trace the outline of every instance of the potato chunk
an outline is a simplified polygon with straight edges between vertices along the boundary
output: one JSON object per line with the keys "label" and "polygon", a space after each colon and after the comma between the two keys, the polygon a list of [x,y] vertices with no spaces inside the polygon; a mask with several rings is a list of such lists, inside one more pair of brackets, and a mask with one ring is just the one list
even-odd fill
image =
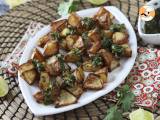
{"label": "potato chunk", "polygon": [[84,83],[84,87],[85,89],[98,90],[102,89],[103,87],[102,81],[99,76],[95,75],[97,74],[90,73],[87,77]]}
{"label": "potato chunk", "polygon": [[52,31],[53,32],[61,32],[67,25],[67,20],[63,19],[64,20],[54,21],[51,23]]}
{"label": "potato chunk", "polygon": [[66,43],[68,50],[74,49],[73,48],[73,47],[78,38],[78,36],[76,35],[68,35],[66,38]]}
{"label": "potato chunk", "polygon": [[79,98],[83,92],[82,85],[78,84],[74,85],[76,86],[68,87],[66,88],[68,92],[69,92],[75,96],[75,97]]}
{"label": "potato chunk", "polygon": [[59,96],[55,102],[55,104],[56,106],[54,107],[59,107],[64,106],[76,103],[77,102],[77,98],[70,93],[65,90],[62,89]]}
{"label": "potato chunk", "polygon": [[105,67],[95,72],[95,74],[99,75],[100,77],[101,80],[102,78],[102,82],[105,83],[108,81],[108,71],[107,67]]}
{"label": "potato chunk", "polygon": [[40,77],[39,86],[42,90],[47,90],[49,87],[51,80],[50,82],[50,77],[48,73],[44,71],[40,73]]}
{"label": "potato chunk", "polygon": [[82,67],[77,67],[79,68],[75,69],[74,73],[73,73],[75,77],[77,82],[80,83],[82,83],[84,80],[84,73]]}
{"label": "potato chunk", "polygon": [[115,32],[112,37],[113,43],[116,44],[120,45],[123,44],[128,43],[128,34],[121,32]]}
{"label": "potato chunk", "polygon": [[68,19],[68,23],[72,26],[74,27],[78,27],[79,26],[81,22],[81,18],[75,13],[71,13]]}
{"label": "potato chunk", "polygon": [[38,92],[33,95],[33,96],[36,100],[38,103],[43,103],[44,101],[44,96],[42,92],[43,91],[38,91]]}
{"label": "potato chunk", "polygon": [[45,35],[38,40],[38,46],[43,48],[45,45],[50,39],[49,35],[47,35],[49,34]]}
{"label": "potato chunk", "polygon": [[59,49],[59,46],[58,41],[48,41],[46,45],[44,47],[44,55],[45,57],[49,57],[53,55],[58,53]]}
{"label": "potato chunk", "polygon": [[42,62],[45,61],[44,57],[40,51],[36,48],[35,48],[32,54],[31,59],[34,59],[40,61],[38,62]]}
{"label": "potato chunk", "polygon": [[39,78],[38,75],[37,71],[36,71],[34,66],[32,62],[28,62],[26,63],[25,63],[19,66],[19,69],[20,75],[28,84],[32,84]]}

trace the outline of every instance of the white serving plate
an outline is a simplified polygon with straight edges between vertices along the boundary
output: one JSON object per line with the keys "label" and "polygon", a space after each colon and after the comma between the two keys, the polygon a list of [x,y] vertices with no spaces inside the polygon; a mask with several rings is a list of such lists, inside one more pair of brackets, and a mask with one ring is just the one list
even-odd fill
{"label": "white serving plate", "polygon": [[[55,108],[54,105],[50,105],[46,106],[42,104],[37,103],[33,97],[32,95],[38,91],[38,87],[29,85],[21,78],[19,72],[18,75],[19,85],[25,100],[27,104],[33,113],[37,116],[41,116],[46,115],[55,114],[71,110],[85,105],[95,100],[100,97],[105,95],[110,92],[122,83],[129,73],[132,68],[134,64],[137,53],[137,41],[135,33],[131,25],[127,19],[120,11],[120,10],[115,7],[111,6],[106,6],[108,7],[104,7],[108,10],[113,14],[119,23],[124,23],[128,31],[129,35],[129,43],[131,47],[132,51],[132,57],[127,59],[123,59],[119,62],[121,63],[120,67],[109,73],[109,80],[102,90],[96,91],[90,91],[84,92],[80,98],[77,103],[70,105],[58,108]],[[31,54],[36,46],[38,39],[46,34],[50,31],[50,24],[42,29],[32,38],[31,38],[27,44],[22,56],[20,60],[20,64],[27,62],[27,61],[31,56]],[[92,9],[88,9],[77,12],[81,17],[89,16],[93,16],[99,9],[100,8],[90,8]],[[61,19],[67,18],[67,16],[62,18]]]}

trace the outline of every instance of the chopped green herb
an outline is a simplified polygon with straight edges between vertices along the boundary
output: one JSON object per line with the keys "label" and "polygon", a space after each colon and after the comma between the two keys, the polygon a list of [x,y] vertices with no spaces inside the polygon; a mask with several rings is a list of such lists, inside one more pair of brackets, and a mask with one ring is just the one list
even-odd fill
{"label": "chopped green herb", "polygon": [[68,72],[64,72],[63,77],[65,87],[66,86],[73,86],[76,79],[74,75],[70,72],[66,71]]}
{"label": "chopped green herb", "polygon": [[61,39],[60,33],[56,32],[52,32],[51,34],[51,38],[52,36],[53,40],[57,40],[60,41]]}
{"label": "chopped green herb", "polygon": [[44,104],[47,105],[54,103],[53,102],[52,90],[52,86],[51,85],[48,89],[43,91],[44,97]]}
{"label": "chopped green herb", "polygon": [[124,24],[114,24],[110,26],[110,30],[113,32],[123,32],[127,29],[126,28]]}
{"label": "chopped green herb", "polygon": [[85,28],[90,30],[90,29],[94,28],[95,24],[95,22],[92,18],[88,17],[84,17],[82,20],[82,24]]}
{"label": "chopped green herb", "polygon": [[81,50],[77,48],[75,48],[71,50],[72,53],[78,56],[82,55],[81,54]]}
{"label": "chopped green herb", "polygon": [[111,51],[112,47],[112,40],[108,38],[104,37],[102,40],[102,48],[107,49]]}
{"label": "chopped green herb", "polygon": [[116,55],[118,57],[122,56],[124,52],[124,48],[123,47],[119,45],[113,44],[112,47],[112,53]]}
{"label": "chopped green herb", "polygon": [[89,38],[88,36],[88,32],[84,32],[83,34],[82,32],[82,38],[84,42],[84,44],[87,48],[88,44]]}
{"label": "chopped green herb", "polygon": [[92,63],[94,66],[98,66],[103,65],[102,57],[99,55],[97,55],[92,58]]}
{"label": "chopped green herb", "polygon": [[63,55],[61,54],[57,54],[57,57],[60,63],[61,68],[62,72],[65,71],[65,63],[63,57]]}
{"label": "chopped green herb", "polygon": [[32,59],[32,62],[34,65],[37,71],[40,73],[40,72],[45,70],[44,65],[40,62],[39,61],[34,59],[33,61]]}

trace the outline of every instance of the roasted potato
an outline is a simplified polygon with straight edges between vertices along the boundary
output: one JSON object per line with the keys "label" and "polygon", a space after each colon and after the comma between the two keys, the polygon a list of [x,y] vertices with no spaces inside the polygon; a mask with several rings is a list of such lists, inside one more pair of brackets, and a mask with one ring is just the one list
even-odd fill
{"label": "roasted potato", "polygon": [[108,81],[108,68],[106,67],[103,68],[95,72],[95,74],[100,76],[100,78],[104,84],[105,83]]}
{"label": "roasted potato", "polygon": [[113,32],[112,32],[109,30],[103,30],[103,33],[106,38],[112,38]]}
{"label": "roasted potato", "polygon": [[96,54],[101,47],[101,42],[97,41],[98,42],[93,42],[89,50],[87,51],[92,54]]}
{"label": "roasted potato", "polygon": [[85,61],[82,66],[84,71],[89,72],[94,72],[100,69],[102,67],[100,66],[95,66],[93,65],[91,60],[87,61]]}
{"label": "roasted potato", "polygon": [[57,58],[56,56],[53,56],[47,60],[46,69],[46,70],[50,75],[57,76],[61,74],[61,67],[60,63]]}
{"label": "roasted potato", "polygon": [[85,89],[98,90],[103,88],[103,84],[102,81],[98,75],[91,73],[87,76],[87,77],[85,81],[84,82],[84,86],[83,86]]}
{"label": "roasted potato", "polygon": [[119,59],[113,58],[113,59],[109,68],[109,71],[111,71],[120,66],[120,62]]}
{"label": "roasted potato", "polygon": [[59,47],[64,50],[68,50],[67,42],[64,38],[63,40],[59,42]]}
{"label": "roasted potato", "polygon": [[67,25],[67,20],[65,18],[64,20],[54,21],[51,23],[51,28],[52,26],[51,30],[52,28],[52,32],[61,32]]}
{"label": "roasted potato", "polygon": [[60,92],[60,94],[55,102],[55,107],[59,107],[68,105],[73,104],[77,102],[77,98],[70,93],[65,90],[62,89]]}
{"label": "roasted potato", "polygon": [[68,50],[69,50],[73,49],[73,45],[74,45],[78,38],[78,36],[76,35],[68,35],[66,38],[66,42]]}
{"label": "roasted potato", "polygon": [[90,30],[88,34],[88,36],[91,42],[94,42],[101,41],[101,39],[100,35],[95,28],[94,30]]}
{"label": "roasted potato", "polygon": [[80,26],[81,22],[81,18],[75,13],[71,13],[68,19],[68,22],[71,26],[76,27]]}
{"label": "roasted potato", "polygon": [[77,48],[83,50],[84,48],[84,44],[83,40],[81,36],[80,35],[73,46],[73,48]]}
{"label": "roasted potato", "polygon": [[47,90],[49,87],[51,83],[50,77],[48,73],[44,71],[43,70],[40,74],[40,76],[39,87],[43,90]]}
{"label": "roasted potato", "polygon": [[33,84],[38,78],[39,80],[38,75],[38,74],[32,62],[29,62],[25,63],[19,66],[19,69],[18,69],[20,73],[20,76],[29,84]]}
{"label": "roasted potato", "polygon": [[49,57],[53,55],[58,53],[59,51],[59,46],[58,41],[48,41],[46,45],[44,47],[44,53],[43,53],[45,57]]}
{"label": "roasted potato", "polygon": [[132,55],[132,51],[128,44],[123,44],[121,45],[124,49],[124,52],[123,56],[127,57],[131,57]]}
{"label": "roasted potato", "polygon": [[38,46],[43,48],[50,39],[49,35],[48,34],[42,37],[38,40]]}
{"label": "roasted potato", "polygon": [[66,90],[76,97],[79,98],[83,92],[82,85],[80,84],[76,84],[76,85],[71,87],[67,87]]}
{"label": "roasted potato", "polygon": [[109,29],[109,27],[112,23],[113,15],[103,7],[102,6],[94,17],[95,20],[96,18],[99,22],[99,23],[103,29]]}
{"label": "roasted potato", "polygon": [[41,52],[36,48],[35,48],[32,54],[31,59],[34,59],[39,61],[40,62],[41,62],[45,61],[45,59]]}
{"label": "roasted potato", "polygon": [[72,50],[66,54],[64,58],[65,62],[69,62],[73,63],[81,60],[81,55],[76,53]]}
{"label": "roasted potato", "polygon": [[121,32],[115,32],[112,37],[112,40],[114,44],[118,44],[119,45],[123,44],[128,43],[128,34]]}
{"label": "roasted potato", "polygon": [[38,91],[38,92],[33,95],[33,96],[36,100],[38,103],[43,103],[44,101],[44,96],[42,91]]}
{"label": "roasted potato", "polygon": [[75,77],[77,82],[80,83],[82,83],[84,80],[84,73],[82,67],[81,66],[79,67],[76,69],[75,69],[74,73],[73,73]]}

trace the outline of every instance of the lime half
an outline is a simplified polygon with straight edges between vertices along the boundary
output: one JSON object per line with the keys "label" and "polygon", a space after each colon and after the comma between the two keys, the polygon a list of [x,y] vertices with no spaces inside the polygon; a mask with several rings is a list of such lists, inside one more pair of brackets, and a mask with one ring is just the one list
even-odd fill
{"label": "lime half", "polygon": [[131,112],[129,116],[130,120],[154,120],[153,114],[150,112],[142,109],[138,109],[138,110]]}
{"label": "lime half", "polygon": [[89,2],[95,5],[99,5],[103,4],[109,0],[88,0]]}
{"label": "lime half", "polygon": [[0,76],[0,97],[3,97],[8,93],[9,89],[7,82],[4,78]]}

